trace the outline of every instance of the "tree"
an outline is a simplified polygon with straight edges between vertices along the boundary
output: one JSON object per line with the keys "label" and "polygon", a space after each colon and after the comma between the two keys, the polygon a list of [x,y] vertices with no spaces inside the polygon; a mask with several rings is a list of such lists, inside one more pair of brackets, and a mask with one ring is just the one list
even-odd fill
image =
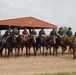
{"label": "tree", "polygon": [[65,26],[63,27],[62,27],[64,35],[65,33],[66,35],[67,30],[68,32],[68,28],[69,27]]}

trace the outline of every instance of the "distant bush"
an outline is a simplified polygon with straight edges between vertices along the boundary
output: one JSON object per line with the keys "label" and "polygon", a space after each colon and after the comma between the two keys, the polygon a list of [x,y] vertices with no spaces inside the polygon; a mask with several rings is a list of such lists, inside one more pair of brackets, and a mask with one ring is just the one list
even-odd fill
{"label": "distant bush", "polygon": [[71,72],[67,73],[66,72],[64,73],[60,73],[48,74],[36,74],[39,75],[76,75],[76,72],[69,73]]}

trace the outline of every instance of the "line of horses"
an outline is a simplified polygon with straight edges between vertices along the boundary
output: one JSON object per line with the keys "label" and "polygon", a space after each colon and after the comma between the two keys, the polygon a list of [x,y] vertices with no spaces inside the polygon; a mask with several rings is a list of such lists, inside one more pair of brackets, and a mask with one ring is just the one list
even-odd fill
{"label": "line of horses", "polygon": [[[43,54],[42,52],[43,56],[45,54],[44,51],[45,49],[47,55],[47,51],[49,47],[50,49],[50,55],[51,53],[51,48],[53,48],[53,56],[56,52],[56,55],[58,55],[58,48],[61,47],[62,51],[62,55],[65,53],[63,52],[67,50],[67,46],[69,46],[69,51],[72,50],[74,51],[70,52],[73,54],[73,59],[75,59],[75,55],[76,43],[76,36],[70,37],[65,36],[63,37],[57,36],[56,38],[53,36],[49,36],[41,37],[37,36],[39,37],[32,36],[28,36],[26,39],[23,35],[20,35],[17,37],[13,35],[12,35],[8,37],[4,44],[2,44],[1,40],[0,43],[0,56],[3,56],[3,50],[5,47],[5,57],[9,57],[11,53],[12,54],[13,54],[13,50],[15,50],[15,56],[19,56],[20,52],[20,48],[23,54],[23,48],[26,47],[26,56],[29,56],[30,54],[30,50],[31,52],[30,48],[33,47],[34,52],[34,56],[38,55],[37,54],[37,52],[39,49],[41,54],[41,47],[43,47]],[[8,48],[8,53],[7,51]]]}

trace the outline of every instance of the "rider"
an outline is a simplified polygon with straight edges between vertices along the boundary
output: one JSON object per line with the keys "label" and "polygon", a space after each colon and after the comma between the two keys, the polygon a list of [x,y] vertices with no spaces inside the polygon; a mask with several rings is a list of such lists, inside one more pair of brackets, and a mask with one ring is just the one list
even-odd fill
{"label": "rider", "polygon": [[35,43],[36,41],[37,33],[34,28],[33,28],[31,32],[31,36],[35,37],[34,38]]}
{"label": "rider", "polygon": [[50,37],[51,35],[57,37],[58,33],[57,35],[57,31],[54,27],[53,29],[50,33]]}
{"label": "rider", "polygon": [[2,44],[5,43],[6,39],[11,35],[11,28],[8,28],[8,29],[3,36],[2,40]]}
{"label": "rider", "polygon": [[[54,38],[58,38],[57,37],[58,33],[57,35],[57,29],[53,28],[54,29],[50,32],[50,36],[54,36]],[[50,44],[52,44],[52,40],[50,40]],[[54,42],[56,42],[55,39],[54,40]]]}
{"label": "rider", "polygon": [[39,36],[45,36],[45,30],[44,32],[43,27],[39,32]]}
{"label": "rider", "polygon": [[43,27],[39,32],[39,36],[41,40],[42,43],[43,40],[44,35],[45,37],[45,30],[44,32]]}
{"label": "rider", "polygon": [[18,36],[18,32],[17,27],[15,27],[12,32],[11,34],[17,36]]}
{"label": "rider", "polygon": [[72,37],[73,34],[70,27],[69,27],[67,33],[66,31],[66,35],[69,37]]}
{"label": "rider", "polygon": [[24,30],[22,33],[24,36],[28,36],[28,32],[25,27]]}
{"label": "rider", "polygon": [[63,29],[61,28],[60,27],[58,32],[59,36],[63,36]]}
{"label": "rider", "polygon": [[28,31],[26,29],[25,27],[22,33],[24,37],[24,41],[23,45],[27,44],[26,43],[26,42],[28,35]]}
{"label": "rider", "polygon": [[33,28],[31,32],[31,35],[36,37],[37,35],[37,33],[34,28]]}

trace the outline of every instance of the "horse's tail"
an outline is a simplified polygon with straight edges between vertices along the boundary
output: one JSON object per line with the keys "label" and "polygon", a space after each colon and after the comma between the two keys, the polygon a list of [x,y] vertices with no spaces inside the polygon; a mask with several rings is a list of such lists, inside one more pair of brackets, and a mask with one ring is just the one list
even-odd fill
{"label": "horse's tail", "polygon": [[73,46],[76,47],[76,36],[73,41]]}

